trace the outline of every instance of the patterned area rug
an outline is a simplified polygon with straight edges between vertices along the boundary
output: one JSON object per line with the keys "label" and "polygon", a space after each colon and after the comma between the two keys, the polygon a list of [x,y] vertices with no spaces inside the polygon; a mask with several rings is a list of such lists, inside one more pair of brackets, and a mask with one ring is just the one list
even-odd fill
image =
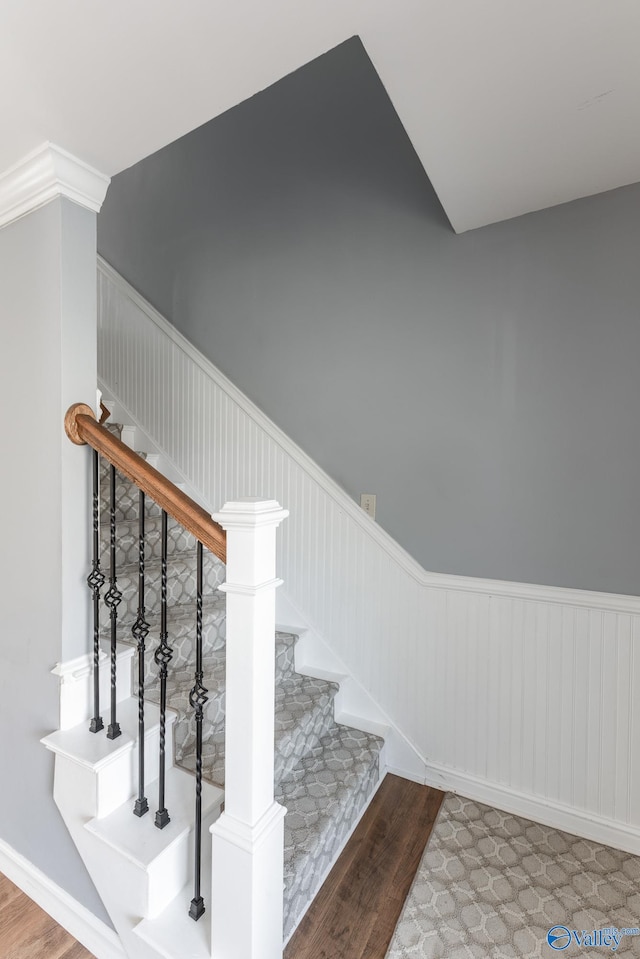
{"label": "patterned area rug", "polygon": [[640,956],[640,858],[447,794],[390,945],[386,959],[524,959],[530,957]]}

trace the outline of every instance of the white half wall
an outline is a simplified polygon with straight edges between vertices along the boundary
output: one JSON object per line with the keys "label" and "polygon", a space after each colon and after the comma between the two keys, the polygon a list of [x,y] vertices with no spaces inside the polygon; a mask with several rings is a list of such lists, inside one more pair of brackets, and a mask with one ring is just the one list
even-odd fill
{"label": "white half wall", "polygon": [[228,500],[246,496],[277,499],[291,514],[279,537],[278,571],[292,608],[300,611],[313,636],[322,637],[359,686],[403,734],[421,760],[424,781],[582,835],[640,854],[640,598],[436,574],[423,570],[334,482],[102,260],[99,264],[99,377],[212,510]]}

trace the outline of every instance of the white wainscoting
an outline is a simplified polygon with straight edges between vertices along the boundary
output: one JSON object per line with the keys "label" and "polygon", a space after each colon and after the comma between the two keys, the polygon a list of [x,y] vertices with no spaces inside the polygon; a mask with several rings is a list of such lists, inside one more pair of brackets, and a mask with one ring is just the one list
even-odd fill
{"label": "white wainscoting", "polygon": [[102,260],[99,264],[99,370],[101,379],[212,510],[241,495],[275,498],[291,512],[280,532],[279,569],[292,605],[375,702],[421,757],[421,776],[426,782],[640,854],[640,598],[427,573],[361,510],[359,506]]}

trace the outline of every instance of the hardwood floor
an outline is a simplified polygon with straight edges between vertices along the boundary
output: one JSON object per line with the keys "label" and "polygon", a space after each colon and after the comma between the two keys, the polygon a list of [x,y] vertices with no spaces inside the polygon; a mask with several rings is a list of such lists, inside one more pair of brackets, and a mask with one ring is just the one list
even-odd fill
{"label": "hardwood floor", "polygon": [[[286,959],[383,959],[445,793],[388,774],[375,798],[285,950]],[[92,955],[4,876],[0,875],[0,959],[95,959]]]}
{"label": "hardwood floor", "polygon": [[92,955],[6,877],[0,874],[0,959],[95,959]]}
{"label": "hardwood floor", "polygon": [[383,959],[444,796],[442,792],[388,774],[372,803],[285,950],[286,959]]}

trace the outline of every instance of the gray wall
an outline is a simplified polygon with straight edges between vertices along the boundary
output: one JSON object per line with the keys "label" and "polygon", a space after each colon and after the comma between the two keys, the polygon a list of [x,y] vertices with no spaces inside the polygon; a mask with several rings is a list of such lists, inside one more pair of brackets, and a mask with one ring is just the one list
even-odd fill
{"label": "gray wall", "polygon": [[[3,508],[2,536],[0,549],[0,837],[101,918],[108,918],[53,802],[53,757],[38,740],[59,726],[59,686],[50,669],[66,655],[77,655],[79,650],[66,648],[64,622],[74,618],[74,612],[65,609],[65,574],[61,557],[67,536],[64,521],[64,502],[75,491],[69,488],[65,449],[80,454],[64,437],[62,409],[66,391],[85,380],[95,388],[95,357],[83,350],[92,335],[70,337],[75,316],[96,329],[89,307],[95,296],[95,215],[59,199],[0,231],[0,408],[3,412],[0,491]],[[86,489],[82,469],[77,484]],[[87,562],[81,552],[76,562]],[[93,399],[85,393],[75,399]],[[82,496],[75,503],[82,510]]]}
{"label": "gray wall", "polygon": [[426,568],[438,571],[631,593],[640,593],[640,321],[640,184],[458,236],[454,234],[359,40],[354,39],[115,178],[98,219],[98,250],[354,497],[361,491],[378,493],[378,521]]}

